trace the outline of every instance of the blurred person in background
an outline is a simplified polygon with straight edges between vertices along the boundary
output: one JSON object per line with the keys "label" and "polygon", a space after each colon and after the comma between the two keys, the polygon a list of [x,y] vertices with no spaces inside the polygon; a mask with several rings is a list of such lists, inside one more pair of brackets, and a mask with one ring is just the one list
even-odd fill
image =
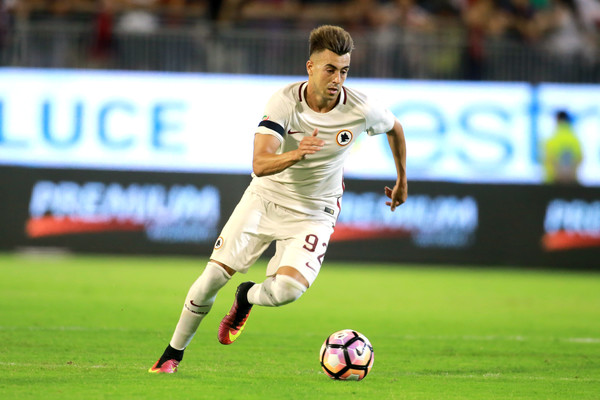
{"label": "blurred person in background", "polygon": [[120,67],[127,69],[155,70],[159,64],[159,55],[156,49],[156,40],[152,41],[153,36],[158,30],[160,26],[160,20],[158,11],[160,3],[159,0],[115,0],[115,4],[118,9],[114,32],[118,58],[117,62]]}
{"label": "blurred person in background", "polygon": [[231,27],[245,29],[255,29],[263,32],[269,39],[264,42],[264,52],[259,55],[252,47],[238,49],[238,54],[233,53],[231,48],[224,47],[223,51],[241,60],[238,64],[244,62],[249,66],[251,73],[260,74],[278,74],[281,70],[281,63],[273,62],[273,60],[285,60],[290,58],[289,53],[294,52],[285,36],[280,33],[295,29],[301,18],[301,3],[296,0],[231,0],[237,8],[234,15],[232,11],[231,3],[227,3],[224,11],[235,19],[229,21]]}
{"label": "blurred person in background", "polygon": [[579,16],[586,30],[594,35],[596,39],[600,39],[597,35],[600,34],[600,0],[575,0],[575,2],[579,11]]}
{"label": "blurred person in background", "polygon": [[414,78],[423,78],[428,74],[431,47],[427,48],[427,43],[431,43],[430,36],[435,30],[436,24],[436,17],[415,0],[392,0],[380,9],[380,24],[377,42],[382,48],[381,54],[390,54],[393,59],[386,63],[392,68],[391,77]]}
{"label": "blurred person in background", "polygon": [[502,0],[500,4],[500,12],[504,18],[503,37],[516,43],[535,44],[540,38],[542,34],[542,27],[538,15],[540,10],[535,7],[531,0]]}
{"label": "blurred person in background", "polygon": [[552,0],[551,5],[542,15],[540,19],[544,34],[543,45],[546,52],[554,57],[555,61],[563,66],[562,70],[563,76],[568,76],[569,70],[593,64],[596,60],[598,52],[598,40],[594,24],[585,21],[584,17],[577,0]]}
{"label": "blurred person in background", "polygon": [[498,0],[464,0],[461,12],[461,19],[466,29],[466,43],[464,55],[463,77],[468,80],[484,80],[486,56],[486,43],[490,38],[499,37],[508,23],[507,16],[499,11]]}
{"label": "blurred person in background", "polygon": [[552,0],[550,9],[546,10],[542,19],[543,27],[546,31],[546,43],[549,50],[561,56],[568,56],[581,55],[586,52],[586,36],[585,27],[578,11],[576,0]]}
{"label": "blurred person in background", "polygon": [[94,24],[94,33],[91,50],[90,61],[94,67],[99,68],[108,67],[110,64],[114,55],[114,40],[113,36],[116,8],[115,10],[114,0],[99,0],[95,11]]}
{"label": "blurred person in background", "polygon": [[301,9],[301,5],[299,1],[295,0],[230,0],[225,2],[225,6],[223,10],[223,16],[235,23],[236,27],[264,29],[270,31],[275,31],[281,29],[289,29],[295,27],[295,22],[299,17]]}
{"label": "blurred person in background", "polygon": [[377,30],[384,22],[382,10],[382,3],[378,0],[349,0],[346,5],[342,10],[342,15],[341,15],[344,25],[349,32],[359,35],[364,33],[368,33]]}
{"label": "blurred person in background", "polygon": [[555,113],[556,123],[553,134],[544,142],[542,151],[543,165],[546,183],[569,184],[574,184],[578,182],[577,173],[582,160],[582,154],[581,145],[573,128],[573,122],[571,117],[566,110],[560,110]]}
{"label": "blurred person in background", "polygon": [[298,15],[299,21],[299,27],[302,29],[308,29],[318,25],[332,23],[341,23],[343,11],[348,5],[348,0],[299,0],[301,5],[300,14]]}
{"label": "blurred person in background", "polygon": [[160,0],[115,0],[118,6],[120,12],[118,17],[117,28],[123,32],[137,34],[149,34],[155,32],[158,28],[160,24],[159,13]]}
{"label": "blurred person in background", "polygon": [[372,76],[385,76],[385,72],[391,73],[387,67],[388,63],[386,45],[382,46],[382,42],[377,34],[383,22],[382,2],[379,0],[349,0],[346,7],[341,10],[341,15],[342,23],[349,32],[357,39],[357,43],[361,43],[352,54],[352,61],[354,68],[358,70],[363,71],[363,75]]}
{"label": "blurred person in background", "polygon": [[529,80],[535,80],[543,79],[544,75],[550,67],[544,57],[540,44],[543,34],[543,27],[540,21],[541,12],[546,5],[542,2],[539,6],[535,6],[532,0],[499,0],[498,7],[498,34],[487,43],[493,50],[490,59],[491,75],[493,79],[510,81],[515,80],[523,80],[525,76],[529,76]]}
{"label": "blurred person in background", "polygon": [[[76,46],[72,36],[68,29],[69,23],[77,22],[79,14],[79,6],[83,3],[73,0],[45,0],[43,1],[32,1],[33,8],[31,10],[37,20],[37,27],[42,27],[43,29],[33,34],[31,42],[33,46],[30,56],[34,59],[34,66],[40,67],[59,68],[64,68],[71,64],[72,60],[76,57]],[[54,34],[47,35],[48,30]],[[29,17],[33,17],[32,13]]]}
{"label": "blurred person in background", "polygon": [[0,4],[0,65],[5,65],[8,61],[5,55],[5,48],[7,45],[7,35],[10,28],[12,22],[11,17],[10,11],[14,6],[14,0],[3,0]]}

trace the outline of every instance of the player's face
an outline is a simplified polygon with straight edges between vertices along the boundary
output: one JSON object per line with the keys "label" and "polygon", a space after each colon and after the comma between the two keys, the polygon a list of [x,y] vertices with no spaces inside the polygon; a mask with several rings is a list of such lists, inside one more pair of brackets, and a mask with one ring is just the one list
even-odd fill
{"label": "player's face", "polygon": [[339,55],[329,50],[324,50],[313,54],[307,64],[307,69],[309,77],[316,95],[324,100],[329,101],[336,100],[339,95],[342,86],[347,76],[350,64],[350,54]]}

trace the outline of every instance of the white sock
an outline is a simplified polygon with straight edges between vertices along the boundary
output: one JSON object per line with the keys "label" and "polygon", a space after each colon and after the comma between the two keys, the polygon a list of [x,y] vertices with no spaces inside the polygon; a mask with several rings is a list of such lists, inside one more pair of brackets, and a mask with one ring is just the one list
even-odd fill
{"label": "white sock", "polygon": [[307,289],[306,287],[295,279],[285,275],[274,275],[266,279],[260,284],[256,284],[250,288],[247,295],[248,301],[252,304],[275,307],[290,303],[298,299]]}
{"label": "white sock", "polygon": [[181,315],[170,343],[171,347],[179,350],[183,350],[188,346],[197,330],[200,323],[210,310],[215,300],[217,293],[231,278],[227,272],[217,264],[212,262],[208,262],[207,266],[201,275],[192,285],[187,295]]}

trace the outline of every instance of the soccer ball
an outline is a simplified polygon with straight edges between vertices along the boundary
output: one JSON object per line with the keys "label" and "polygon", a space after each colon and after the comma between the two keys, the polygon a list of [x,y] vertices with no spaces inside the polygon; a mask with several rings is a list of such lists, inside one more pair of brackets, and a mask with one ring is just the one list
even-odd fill
{"label": "soccer ball", "polygon": [[373,348],[369,340],[362,334],[354,330],[348,329],[344,329],[331,334],[325,341],[321,347],[320,352],[320,363],[325,373],[333,379],[338,380],[354,380],[358,381],[366,377],[373,365],[374,359],[374,355]]}

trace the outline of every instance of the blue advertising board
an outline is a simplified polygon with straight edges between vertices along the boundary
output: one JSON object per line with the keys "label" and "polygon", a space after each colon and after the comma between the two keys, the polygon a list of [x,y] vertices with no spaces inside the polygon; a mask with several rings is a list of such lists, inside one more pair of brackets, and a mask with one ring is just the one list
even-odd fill
{"label": "blue advertising board", "polygon": [[[0,68],[0,165],[31,167],[250,174],[254,129],[262,118],[264,106],[274,91],[285,84],[306,78],[210,74],[18,69]],[[349,78],[345,84],[361,91],[393,112],[404,126],[409,154],[407,166],[409,179],[414,180],[478,183],[508,183],[539,184],[544,180],[541,162],[541,143],[553,133],[556,110],[567,109],[572,117],[573,129],[583,151],[583,160],[577,172],[578,182],[586,186],[600,186],[600,85],[577,85],[509,83],[484,83],[377,80]],[[352,178],[395,179],[394,165],[384,135],[373,137],[359,135],[346,164],[345,177]]]}

